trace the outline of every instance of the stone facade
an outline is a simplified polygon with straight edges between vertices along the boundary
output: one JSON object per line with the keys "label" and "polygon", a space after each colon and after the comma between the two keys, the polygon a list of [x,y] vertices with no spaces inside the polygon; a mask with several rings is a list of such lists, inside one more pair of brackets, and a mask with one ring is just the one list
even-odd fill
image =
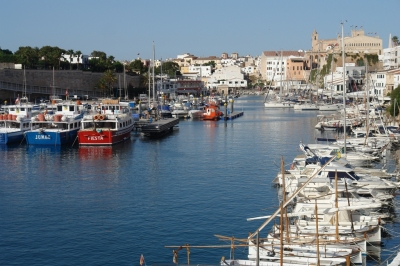
{"label": "stone facade", "polygon": [[[25,76],[27,92],[31,93],[64,95],[67,89],[70,96],[75,94],[80,95],[98,95],[99,93],[95,88],[98,82],[104,74],[84,71],[55,70],[54,72],[49,70],[25,70]],[[0,72],[0,77],[1,91],[6,90],[12,90],[21,93],[23,90],[24,70],[20,69],[2,69]],[[140,83],[140,76],[125,76],[127,87],[139,87]],[[116,73],[117,81],[114,85],[114,87],[118,87],[118,77],[119,75],[121,87],[123,83],[123,73]]]}

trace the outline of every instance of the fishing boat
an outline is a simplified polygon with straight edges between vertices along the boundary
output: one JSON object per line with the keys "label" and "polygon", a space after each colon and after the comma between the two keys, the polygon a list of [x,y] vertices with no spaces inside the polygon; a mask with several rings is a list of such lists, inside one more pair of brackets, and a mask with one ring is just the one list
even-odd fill
{"label": "fishing boat", "polygon": [[56,105],[57,108],[54,114],[50,114],[45,111],[31,118],[31,129],[25,132],[26,141],[28,145],[61,145],[73,143],[77,137],[77,133],[80,128],[80,123],[87,108],[79,101],[75,102],[64,102]]}
{"label": "fishing boat", "polygon": [[0,115],[0,144],[7,144],[19,142],[23,141],[24,135],[25,132],[31,129],[31,119],[32,115],[33,105],[29,104],[22,105],[12,105],[3,107],[5,113]]}
{"label": "fishing boat", "polygon": [[123,103],[118,102],[118,100],[103,100],[103,102],[96,107],[92,112],[85,114],[81,123],[81,128],[78,133],[78,139],[79,145],[112,145],[129,139],[132,130],[134,126],[134,121],[130,109]]}

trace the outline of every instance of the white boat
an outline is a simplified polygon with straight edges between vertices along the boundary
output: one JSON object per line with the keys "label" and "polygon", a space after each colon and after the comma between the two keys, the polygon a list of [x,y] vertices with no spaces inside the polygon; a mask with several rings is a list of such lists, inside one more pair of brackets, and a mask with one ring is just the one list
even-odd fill
{"label": "white boat", "polygon": [[294,102],[289,101],[285,101],[275,100],[277,101],[270,100],[272,101],[268,101],[264,102],[264,107],[269,108],[294,108],[295,105]]}
{"label": "white boat", "polygon": [[308,111],[311,110],[319,110],[319,106],[315,103],[307,102],[299,102],[301,103],[296,103],[294,106],[294,110]]}
{"label": "white boat", "polygon": [[343,104],[322,104],[320,105],[319,106],[319,111],[338,111],[342,109],[343,109]]}
{"label": "white boat", "polygon": [[199,107],[195,109],[189,110],[188,114],[188,118],[189,117],[193,119],[202,119],[203,117],[204,112],[205,114],[205,106],[199,106]]}
{"label": "white boat", "polygon": [[29,130],[31,130],[31,121],[33,106],[32,104],[20,104],[14,105],[4,106],[4,114],[0,114],[0,144],[20,143],[24,138],[24,133]]}
{"label": "white boat", "polygon": [[175,102],[177,103],[174,103],[171,109],[172,109],[171,113],[172,117],[177,118],[186,118],[188,115],[189,110],[180,102]]}

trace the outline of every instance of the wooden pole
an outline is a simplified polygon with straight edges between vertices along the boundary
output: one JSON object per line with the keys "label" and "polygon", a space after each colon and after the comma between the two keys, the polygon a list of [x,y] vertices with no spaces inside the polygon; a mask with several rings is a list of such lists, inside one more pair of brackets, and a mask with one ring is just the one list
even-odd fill
{"label": "wooden pole", "polygon": [[187,256],[188,265],[190,265],[190,249],[189,244],[186,244]]}
{"label": "wooden pole", "polygon": [[[280,228],[281,234],[285,233],[283,232],[285,231],[286,233],[286,242],[289,243],[290,243],[289,226],[289,222],[287,214],[287,208],[285,207],[281,216],[282,216],[281,219],[285,218],[285,222],[283,227]],[[282,180],[282,184],[283,190],[282,188],[283,198],[283,202],[286,202],[286,182],[285,177],[284,160],[282,156],[281,159],[281,166]],[[285,230],[284,229],[285,227]]]}
{"label": "wooden pole", "polygon": [[[259,233],[257,233],[257,250],[256,257],[257,255],[256,260],[256,266],[259,266],[259,259],[260,261],[259,257],[259,253],[260,245],[259,246],[260,242]],[[273,249],[273,246],[272,247]]]}
{"label": "wooden pole", "polygon": [[232,260],[234,260],[235,245],[234,241],[235,241],[234,237],[232,236],[231,244],[232,246],[231,251],[232,249]]}
{"label": "wooden pole", "polygon": [[[280,220],[280,265],[282,266],[283,264],[283,250],[284,252],[283,247],[283,215],[281,215]],[[283,214],[283,200],[281,203],[281,214]]]}
{"label": "wooden pole", "polygon": [[[348,206],[350,206],[349,195],[348,196],[348,191],[346,179],[344,179],[345,183],[346,194],[348,203]],[[350,213],[351,229],[353,233],[354,231],[354,226],[353,221],[352,212],[350,209]]]}
{"label": "wooden pole", "polygon": [[338,209],[338,182],[337,169],[335,172],[335,206],[336,210],[335,214],[336,230],[336,241],[339,242],[339,225],[338,218],[339,220]]}
{"label": "wooden pole", "polygon": [[318,211],[317,200],[315,200],[315,207],[316,223],[316,242],[317,248],[316,246],[317,250],[317,266],[320,266],[320,262],[319,245],[319,240],[318,223]]}

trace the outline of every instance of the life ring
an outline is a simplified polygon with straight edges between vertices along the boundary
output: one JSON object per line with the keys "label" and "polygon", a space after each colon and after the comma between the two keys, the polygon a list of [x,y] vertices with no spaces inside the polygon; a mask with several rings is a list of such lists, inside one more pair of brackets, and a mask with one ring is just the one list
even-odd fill
{"label": "life ring", "polygon": [[94,115],[93,119],[94,117],[94,120],[98,120],[99,119],[98,115]]}
{"label": "life ring", "polygon": [[103,116],[102,114],[98,116],[99,121],[100,120],[104,120],[104,114]]}

